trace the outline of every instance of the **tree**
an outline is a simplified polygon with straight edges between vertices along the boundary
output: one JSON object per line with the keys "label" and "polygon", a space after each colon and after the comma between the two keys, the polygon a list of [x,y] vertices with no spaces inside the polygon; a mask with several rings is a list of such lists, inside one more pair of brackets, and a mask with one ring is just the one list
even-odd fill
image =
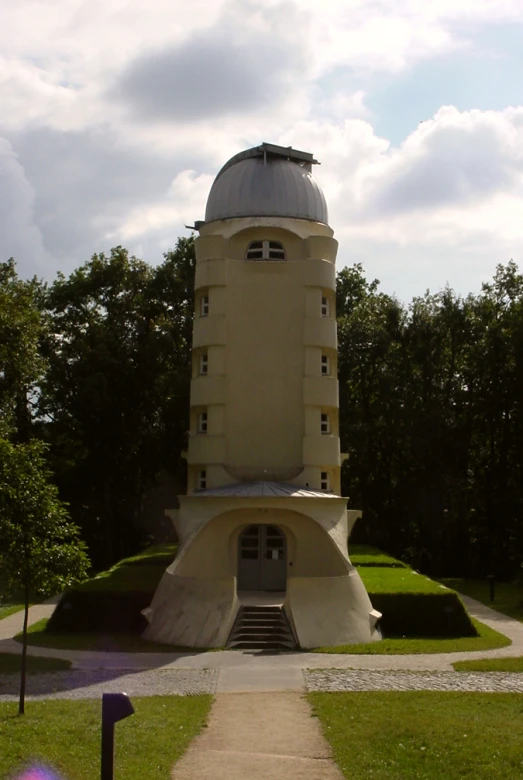
{"label": "tree", "polygon": [[50,367],[42,390],[40,406],[59,488],[87,542],[96,567],[104,567],[133,552],[143,543],[142,509],[144,498],[156,485],[159,474],[166,471],[173,483],[183,484],[182,452],[187,442],[194,283],[194,240],[180,238],[174,250],[166,254],[163,263],[155,268],[129,255],[121,246],[112,250],[109,256],[98,254],[66,278],[60,274],[47,293],[46,304],[51,324],[46,354]]}
{"label": "tree", "polygon": [[45,368],[45,362],[40,351],[40,343],[45,329],[44,320],[40,307],[43,291],[42,287],[36,279],[29,281],[18,279],[14,262],[11,258],[8,262],[0,263],[0,435],[8,434],[18,440],[26,440],[30,437],[35,407],[38,383],[42,378]]}
{"label": "tree", "polygon": [[15,444],[0,438],[0,565],[10,587],[14,590],[22,587],[24,595],[24,618],[19,710],[19,716],[25,713],[25,700],[28,614],[30,594],[36,592],[45,595],[57,592],[86,576],[89,563],[84,544],[80,539],[77,527],[70,522],[64,505],[59,501],[57,488],[52,484],[45,460],[45,446],[40,442],[33,440],[27,443]]}

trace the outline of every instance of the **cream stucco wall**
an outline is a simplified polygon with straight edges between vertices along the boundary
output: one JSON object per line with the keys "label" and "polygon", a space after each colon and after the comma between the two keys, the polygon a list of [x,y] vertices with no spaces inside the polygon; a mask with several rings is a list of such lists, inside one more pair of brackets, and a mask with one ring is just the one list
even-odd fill
{"label": "cream stucco wall", "polygon": [[[225,220],[204,225],[196,242],[196,313],[193,342],[193,379],[191,389],[191,427],[188,454],[189,473],[188,492],[198,489],[200,472],[206,472],[206,487],[218,487],[233,480],[270,479],[321,488],[321,473],[328,472],[331,490],[340,493],[340,461],[337,417],[338,393],[336,374],[335,263],[337,243],[327,225],[294,219],[245,218]],[[278,240],[287,252],[285,261],[245,261],[246,249],[253,240]],[[197,415],[204,410],[208,415],[207,434],[197,432]],[[328,413],[331,423],[329,435],[321,436],[320,413]],[[199,370],[201,354],[207,355],[208,374],[201,377]],[[201,296],[208,297],[209,309],[207,316],[201,316]],[[329,299],[329,316],[321,316],[322,296]],[[329,358],[329,376],[322,375],[322,355]]]}

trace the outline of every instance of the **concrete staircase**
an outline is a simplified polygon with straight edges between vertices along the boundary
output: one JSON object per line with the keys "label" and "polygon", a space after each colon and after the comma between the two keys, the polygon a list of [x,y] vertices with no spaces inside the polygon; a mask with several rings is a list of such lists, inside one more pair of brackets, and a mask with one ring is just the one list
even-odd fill
{"label": "concrete staircase", "polygon": [[284,611],[281,606],[241,606],[230,634],[227,644],[228,649],[274,650],[295,650],[297,646]]}

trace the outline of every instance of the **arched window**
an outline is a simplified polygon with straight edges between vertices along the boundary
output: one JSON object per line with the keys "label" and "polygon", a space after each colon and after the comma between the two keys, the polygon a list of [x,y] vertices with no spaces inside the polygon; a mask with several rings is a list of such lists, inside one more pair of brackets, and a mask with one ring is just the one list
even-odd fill
{"label": "arched window", "polygon": [[285,251],[283,246],[280,242],[265,240],[258,240],[250,243],[247,249],[246,256],[246,260],[285,260]]}

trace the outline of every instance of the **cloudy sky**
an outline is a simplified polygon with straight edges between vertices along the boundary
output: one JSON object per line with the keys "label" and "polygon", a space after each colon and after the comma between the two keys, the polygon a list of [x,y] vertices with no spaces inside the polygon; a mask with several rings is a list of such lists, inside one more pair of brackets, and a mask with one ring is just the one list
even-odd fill
{"label": "cloudy sky", "polygon": [[523,270],[523,3],[518,0],[216,0],[19,0],[0,4],[0,214],[0,260],[14,255],[21,274],[52,278],[59,269],[66,274],[96,252],[121,243],[146,261],[157,263],[190,223],[203,217],[208,190],[220,166],[234,153],[265,141],[313,152],[322,164],[313,170],[328,199],[331,224],[340,242],[339,267],[362,261],[370,278],[379,277],[383,289],[405,299],[449,284],[460,293],[475,291],[492,276],[496,265],[513,258]]}

